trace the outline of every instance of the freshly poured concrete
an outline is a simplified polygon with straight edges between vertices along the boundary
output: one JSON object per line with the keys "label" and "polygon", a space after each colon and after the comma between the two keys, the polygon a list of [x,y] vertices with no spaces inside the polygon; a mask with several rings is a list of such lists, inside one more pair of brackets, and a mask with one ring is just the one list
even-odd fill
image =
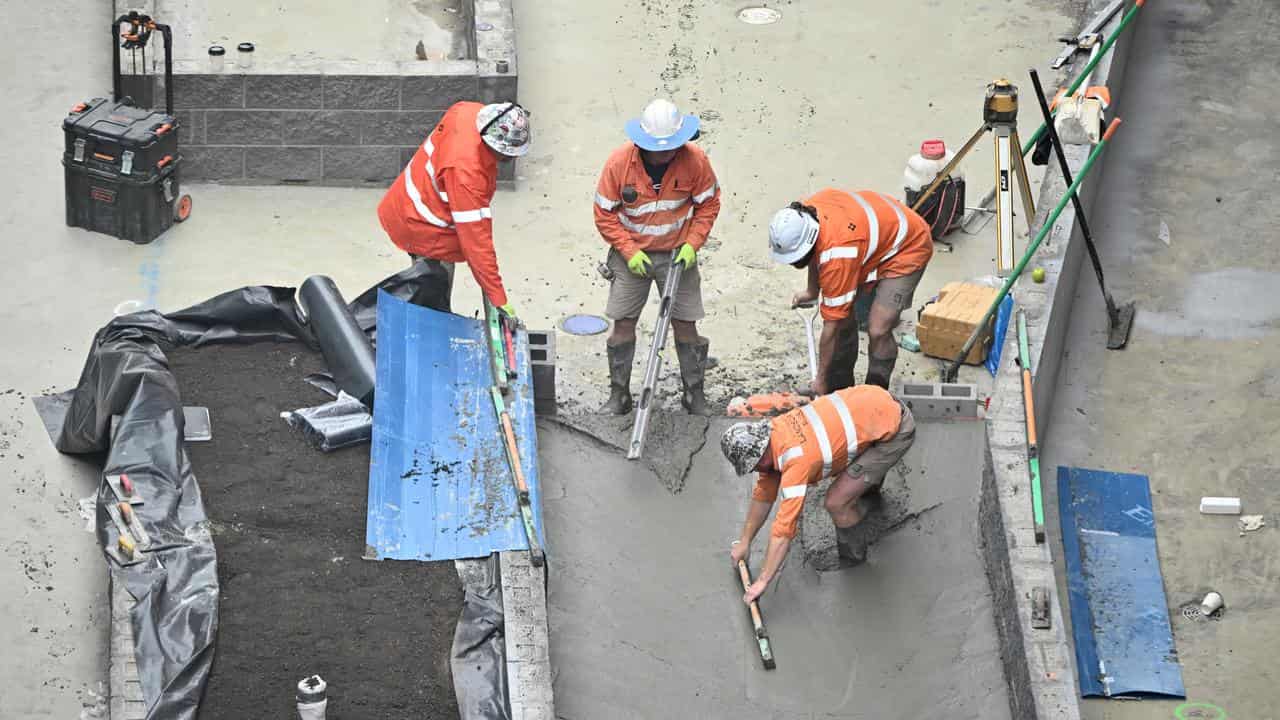
{"label": "freshly poured concrete", "polygon": [[[539,423],[540,449],[550,566],[548,603],[557,716],[573,720],[590,718],[751,717],[803,718],[934,717],[944,708],[950,717],[1008,718],[1009,712],[986,579],[977,542],[977,497],[986,444],[981,422],[920,423],[915,444],[904,461],[912,511],[922,513],[873,544],[865,566],[823,574],[804,566],[797,542],[776,586],[763,595],[762,606],[777,662],[777,670],[763,671],[739,583],[728,558],[729,543],[739,535],[751,481],[735,477],[717,448],[726,420],[716,420],[680,495],[674,495],[645,467],[577,433],[548,422]],[[761,564],[766,532],[757,540],[752,566]]]}
{"label": "freshly poured concrete", "polygon": [[[1106,351],[1106,314],[1091,271],[1081,270],[1042,464],[1051,526],[1057,526],[1056,467],[1061,464],[1148,475],[1150,480],[1160,563],[1188,702],[1213,704],[1224,712],[1192,706],[1181,717],[1277,718],[1276,648],[1280,646],[1280,529],[1275,528],[1280,501],[1275,439],[1280,435],[1280,325],[1280,247],[1275,238],[1280,215],[1271,195],[1275,161],[1280,148],[1273,131],[1280,100],[1265,88],[1272,70],[1254,60],[1280,53],[1280,12],[1270,3],[1219,4],[1193,0],[1149,2],[1138,20],[1125,87],[1117,111],[1126,120],[1112,145],[1091,223],[1115,298],[1137,301],[1137,318],[1126,350]],[[1153,720],[1173,717],[1179,701],[1084,701],[1081,715],[1090,720]],[[1201,496],[1241,496],[1245,514],[1265,514],[1268,528],[1241,536],[1234,517],[1200,515]],[[1222,593],[1228,609],[1220,621],[1188,621],[1178,610],[1211,590]],[[1055,556],[1062,554],[1057,532],[1050,536]],[[1169,242],[1160,240],[1162,222],[1168,228]]]}

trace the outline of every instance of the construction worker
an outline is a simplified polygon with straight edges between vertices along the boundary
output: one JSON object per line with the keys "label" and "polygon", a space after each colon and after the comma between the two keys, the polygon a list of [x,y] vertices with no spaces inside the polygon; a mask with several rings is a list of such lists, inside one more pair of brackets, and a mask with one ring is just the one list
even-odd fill
{"label": "construction worker", "polygon": [[615,322],[607,343],[611,396],[599,412],[624,415],[633,408],[630,379],[636,343],[636,324],[655,278],[661,293],[671,262],[684,266],[672,310],[672,328],[681,371],[683,407],[691,414],[710,415],[704,392],[704,372],[710,343],[697,332],[696,322],[705,316],[696,256],[708,238],[721,206],[718,181],[704,150],[686,143],[698,133],[699,121],[695,115],[682,115],[671,101],[657,98],[646,106],[640,118],[631,120],[625,127],[630,140],[613,152],[605,165],[596,189],[594,213],[596,228],[611,247],[606,264],[613,273],[605,314]]}
{"label": "construction worker", "polygon": [[854,385],[854,365],[858,356],[858,327],[852,313],[857,295],[873,292],[868,321],[869,351],[865,383],[887,388],[899,351],[891,331],[898,325],[901,312],[911,306],[915,290],[934,251],[929,223],[893,197],[870,191],[847,192],[826,188],[800,202],[794,202],[774,215],[769,230],[770,250],[775,261],[808,270],[807,287],[793,296],[792,306],[808,305],[821,299],[822,330],[818,350],[818,371],[811,392],[820,395]]}
{"label": "construction worker", "polygon": [[866,542],[853,528],[864,518],[857,501],[865,494],[878,492],[888,471],[904,456],[914,440],[915,422],[907,407],[879,386],[859,385],[816,398],[813,402],[772,419],[734,423],[722,436],[720,448],[739,476],[759,472],[741,537],[730,546],[733,564],[748,558],[751,544],[767,518],[779,493],[783,498],[772,525],[764,565],[743,598],[748,604],[759,596],[777,574],[795,536],[807,489],[828,477],[835,478],[827,491],[825,507],[836,525],[840,557],[849,564],[858,564],[865,558]]}
{"label": "construction worker", "polygon": [[413,262],[425,262],[439,286],[433,308],[449,312],[454,263],[467,262],[486,299],[509,315],[516,315],[500,276],[494,248],[490,204],[496,190],[499,163],[528,153],[530,136],[529,115],[519,104],[509,102],[485,105],[474,102],[459,102],[450,107],[384,196],[377,209],[380,222],[394,244],[409,254]]}

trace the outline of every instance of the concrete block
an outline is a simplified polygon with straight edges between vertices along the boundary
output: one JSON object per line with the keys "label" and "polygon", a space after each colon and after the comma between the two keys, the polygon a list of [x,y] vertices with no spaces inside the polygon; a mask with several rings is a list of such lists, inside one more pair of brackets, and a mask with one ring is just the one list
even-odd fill
{"label": "concrete block", "polygon": [[340,147],[324,147],[323,152],[323,177],[327,180],[343,180],[367,182],[387,183],[395,179],[401,170],[399,149],[394,147],[384,147],[342,146]]}
{"label": "concrete block", "polygon": [[323,84],[323,107],[327,109],[391,110],[401,110],[400,101],[401,78],[397,76],[325,76]]}
{"label": "concrete block", "polygon": [[228,180],[239,180],[245,178],[245,148],[239,147],[181,146],[180,150],[183,160],[183,179],[189,181]]}
{"label": "concrete block", "polygon": [[241,75],[214,75],[192,74],[174,76],[174,101],[175,109],[188,109],[241,108],[245,106],[244,82],[245,78]]}
{"label": "concrete block", "polygon": [[358,111],[340,111],[325,110],[321,111],[282,111],[282,140],[285,145],[359,145],[364,114]]}
{"label": "concrete block", "polygon": [[511,102],[517,101],[518,80],[515,76],[505,75],[487,76],[478,78],[479,100],[484,103]]}
{"label": "concrete block", "polygon": [[535,413],[543,415],[555,415],[557,400],[555,383],[556,379],[556,352],[554,331],[542,331],[528,330],[531,369],[534,395]]}
{"label": "concrete block", "polygon": [[245,174],[246,178],[294,182],[317,181],[323,177],[323,166],[322,149],[317,147],[264,147],[262,148],[247,148],[245,152]]}
{"label": "concrete block", "polygon": [[977,389],[975,385],[952,383],[916,383],[904,382],[898,394],[900,399],[912,412],[917,419],[942,419],[977,416]]}
{"label": "concrete block", "polygon": [[211,110],[206,113],[206,141],[212,145],[280,145],[282,141],[283,117],[281,113],[261,110]]}
{"label": "concrete block", "polygon": [[362,114],[361,144],[372,145],[416,146],[422,143],[429,132],[433,130],[443,114],[439,112],[368,112]]}
{"label": "concrete block", "polygon": [[401,94],[401,110],[433,110],[444,111],[458,101],[475,99],[480,96],[477,79],[474,75],[424,75],[402,77]]}
{"label": "concrete block", "polygon": [[267,109],[292,109],[321,108],[323,99],[322,76],[318,75],[250,75],[245,77],[245,107]]}
{"label": "concrete block", "polygon": [[190,145],[205,145],[205,110],[179,110],[174,113],[179,123],[178,135],[181,150],[185,151],[186,147]]}
{"label": "concrete block", "polygon": [[417,145],[410,147],[399,147],[400,161],[401,170],[410,163],[419,146]]}

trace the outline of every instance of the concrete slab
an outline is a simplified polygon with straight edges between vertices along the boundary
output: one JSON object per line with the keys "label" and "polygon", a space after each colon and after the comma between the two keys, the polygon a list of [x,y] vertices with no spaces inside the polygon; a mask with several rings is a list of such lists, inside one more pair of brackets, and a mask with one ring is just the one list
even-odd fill
{"label": "concrete slab", "polygon": [[[1124,117],[1097,199],[1093,227],[1115,297],[1138,302],[1137,321],[1128,347],[1119,353],[1105,350],[1106,317],[1094,278],[1085,269],[1074,291],[1074,306],[1043,459],[1047,507],[1056,507],[1054,469],[1064,464],[1149,475],[1157,519],[1159,555],[1189,702],[1215,704],[1223,713],[1197,706],[1199,717],[1275,718],[1275,649],[1280,642],[1280,615],[1274,590],[1280,582],[1280,536],[1272,526],[1241,537],[1234,518],[1199,514],[1199,497],[1210,495],[1241,496],[1247,513],[1264,513],[1270,526],[1280,505],[1274,439],[1280,431],[1280,379],[1274,365],[1280,353],[1280,308],[1275,291],[1280,249],[1272,239],[1279,214],[1261,177],[1269,177],[1277,147],[1272,127],[1280,102],[1273,93],[1254,92],[1268,73],[1251,59],[1280,51],[1280,14],[1271,4],[1171,0],[1147,5],[1139,25],[1118,113]],[[1090,701],[1082,703],[1082,717],[1092,720],[1141,720],[1172,717],[1179,702]],[[1211,589],[1222,592],[1229,610],[1219,622],[1187,622],[1178,609]],[[1060,549],[1056,512],[1048,516],[1054,551]],[[1169,242],[1160,240],[1162,224],[1168,228]]]}
{"label": "concrete slab", "polygon": [[[737,579],[728,560],[728,545],[739,531],[751,483],[733,475],[714,442],[728,421],[713,421],[706,449],[696,454],[684,492],[674,497],[646,467],[628,461],[619,453],[544,420],[539,428],[542,469],[547,482],[545,512],[551,556],[548,595],[552,661],[558,717],[760,717],[799,718],[930,717],[940,706],[961,717],[1010,718],[987,581],[978,545],[977,499],[984,453],[984,427],[980,422],[920,423],[915,444],[902,464],[916,516],[871,546],[867,564],[851,570],[818,574],[793,551],[778,583],[761,601],[777,661],[776,671],[763,671]],[[762,539],[752,561],[760,562]]]}

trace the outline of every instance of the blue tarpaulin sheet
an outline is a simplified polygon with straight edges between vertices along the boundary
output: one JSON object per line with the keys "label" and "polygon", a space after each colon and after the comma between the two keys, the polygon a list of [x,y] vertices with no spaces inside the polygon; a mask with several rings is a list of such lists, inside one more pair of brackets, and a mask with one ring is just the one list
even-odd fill
{"label": "blue tarpaulin sheet", "polygon": [[993,339],[991,347],[984,365],[993,377],[997,375],[1004,345],[1004,339],[1013,313],[1014,301],[1012,293],[1005,296],[998,309],[993,332]]}
{"label": "blue tarpaulin sheet", "polygon": [[[484,557],[495,551],[529,549],[491,393],[493,383],[486,332],[481,321],[415,306],[380,291],[377,306],[376,384],[368,500],[366,556],[376,559],[437,560]],[[513,423],[540,541],[544,547],[536,450],[536,430],[527,333],[519,332],[516,341],[518,372],[505,399]]]}
{"label": "blue tarpaulin sheet", "polygon": [[1184,697],[1185,692],[1172,635],[1169,614],[1157,552],[1155,522],[1147,476],[1063,467],[1058,468],[1058,492],[1069,598],[1081,696],[1151,696]]}

